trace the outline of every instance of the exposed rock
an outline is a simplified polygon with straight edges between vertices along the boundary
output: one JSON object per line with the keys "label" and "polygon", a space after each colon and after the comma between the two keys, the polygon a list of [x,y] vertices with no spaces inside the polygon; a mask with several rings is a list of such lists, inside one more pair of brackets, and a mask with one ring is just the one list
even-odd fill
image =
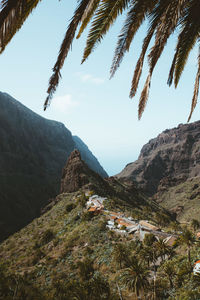
{"label": "exposed rock", "polygon": [[[97,194],[101,196],[110,197],[115,199],[120,198],[125,203],[129,206],[139,207],[143,205],[149,206],[153,210],[158,210],[159,206],[153,201],[149,202],[143,194],[136,188],[134,183],[128,180],[123,182],[114,177],[104,178],[104,179],[95,172],[89,168],[85,162],[81,159],[81,155],[78,150],[74,150],[69,157],[66,165],[63,170],[61,182],[61,194],[70,193],[76,192],[81,190],[84,191],[92,190]],[[59,195],[55,201],[59,201]]]}
{"label": "exposed rock", "polygon": [[127,165],[123,171],[116,176],[119,178],[126,179],[130,179],[136,182],[138,186],[150,195],[154,195],[157,191],[161,191],[165,189],[169,186],[177,185],[185,181],[189,178],[200,176],[200,121],[189,124],[181,124],[176,128],[170,130],[166,130],[157,136],[158,137],[149,141],[146,145],[144,145],[137,161]]}
{"label": "exposed rock", "polygon": [[108,189],[109,187],[108,183],[98,174],[89,168],[85,162],[81,159],[81,155],[79,151],[78,150],[74,150],[70,155],[68,159],[67,163],[63,170],[62,174],[61,185],[61,193],[68,193],[75,192],[82,188],[84,186],[88,184],[95,184],[97,183],[101,189]]}
{"label": "exposed rock", "polygon": [[77,136],[73,136],[73,139],[75,143],[76,147],[80,152],[82,159],[86,162],[89,167],[90,168],[100,175],[104,178],[108,177],[108,175],[102,167],[96,158],[92,153],[84,142]]}
{"label": "exposed rock", "polygon": [[62,123],[46,119],[38,115],[7,94],[0,92],[0,189],[0,240],[24,226],[34,218],[39,215],[42,207],[46,206],[49,198],[53,198],[60,192],[60,183],[63,165],[65,165],[68,157],[73,150],[80,147],[80,151],[84,153],[84,160],[89,163],[94,162],[91,167],[103,176],[107,175],[96,159],[79,138],[79,144],[75,142],[70,132]]}

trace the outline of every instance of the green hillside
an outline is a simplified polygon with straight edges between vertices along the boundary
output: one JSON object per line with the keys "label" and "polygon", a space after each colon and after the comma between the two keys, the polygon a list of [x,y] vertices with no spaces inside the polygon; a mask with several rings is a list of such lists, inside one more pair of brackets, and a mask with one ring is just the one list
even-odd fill
{"label": "green hillside", "polygon": [[[146,285],[138,287],[139,294],[143,295],[141,299],[152,299],[153,292],[157,295],[155,299],[171,299],[169,293],[163,291],[170,288],[170,281],[162,275],[167,262],[173,262],[172,279],[172,284],[177,286],[180,293],[185,280],[192,286],[191,271],[183,245],[173,250],[171,246],[167,248],[170,259],[166,261],[163,257],[163,253],[158,246],[158,241],[151,238],[142,242],[130,235],[121,235],[107,229],[107,223],[106,214],[95,215],[89,212],[85,206],[88,198],[82,190],[75,193],[59,195],[55,200],[55,204],[50,210],[48,206],[46,213],[21,230],[10,237],[0,245],[0,299],[6,300],[11,299],[65,299],[73,300],[77,299],[84,300],[112,299],[121,300],[136,299],[135,291],[124,278],[127,271],[134,277],[134,268],[138,267],[140,272],[146,272],[143,279]],[[159,216],[167,218],[166,226],[161,228],[165,231],[174,232],[178,229],[170,229],[171,220],[168,214],[157,207],[150,206],[146,200],[131,205],[119,198],[108,197],[104,204],[106,210],[114,210],[139,219],[146,219],[159,226]],[[153,287],[153,267],[151,257],[151,251],[155,248],[156,261],[161,261],[161,265],[156,267],[157,271],[157,280],[156,287]],[[197,250],[194,243],[192,254],[192,261],[197,258]],[[176,296],[176,291],[173,286],[173,292]],[[171,298],[175,299],[190,299],[188,298]]]}

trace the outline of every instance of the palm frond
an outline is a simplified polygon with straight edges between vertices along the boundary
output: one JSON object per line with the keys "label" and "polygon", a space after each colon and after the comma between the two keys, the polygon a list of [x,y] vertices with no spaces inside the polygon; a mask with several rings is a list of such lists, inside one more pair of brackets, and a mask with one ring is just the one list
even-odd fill
{"label": "palm frond", "polygon": [[[148,57],[149,59],[149,74],[147,78],[140,98],[139,105],[139,120],[141,117],[147,102],[149,93],[149,88],[151,84],[151,80],[153,72],[158,60],[161,55],[166,44],[168,39],[175,29],[177,25],[179,19],[177,11],[181,11],[183,0],[181,0],[174,2],[170,0],[165,0],[167,1],[160,3],[165,5],[160,5],[156,6],[151,15],[151,19],[152,19],[150,28],[155,29],[156,28],[155,44],[152,48]],[[136,80],[134,87],[134,91],[132,85],[131,92],[133,89],[132,95],[134,95],[136,91],[138,82],[138,77],[137,75]],[[141,73],[142,64],[139,70],[139,77]],[[144,59],[144,56],[141,58]]]}
{"label": "palm frond", "polygon": [[118,38],[117,47],[116,47],[114,56],[110,72],[111,74],[110,78],[111,77],[113,77],[115,73],[123,59],[125,52],[129,50],[132,41],[139,28],[145,19],[146,16],[151,12],[155,5],[158,0],[137,0],[135,1],[133,0],[130,6],[124,25]]}
{"label": "palm frond", "polygon": [[192,101],[190,114],[188,118],[188,123],[190,120],[192,115],[195,108],[197,104],[197,101],[199,92],[199,88],[200,74],[200,49],[199,47],[198,62],[198,67],[195,81],[194,90]]}
{"label": "palm frond", "polygon": [[155,28],[151,28],[148,33],[145,39],[144,40],[142,50],[140,56],[138,60],[135,68],[133,77],[131,85],[131,89],[130,92],[129,97],[132,98],[134,97],[137,91],[138,86],[139,82],[142,72],[144,61],[145,55],[148,48],[150,42],[154,33]]}
{"label": "palm frond", "polygon": [[44,111],[49,105],[51,100],[60,80],[61,76],[60,72],[64,64],[64,62],[67,56],[71,46],[78,26],[81,21],[82,18],[84,13],[88,6],[91,2],[91,0],[81,0],[79,4],[69,25],[63,41],[61,45],[58,57],[56,62],[53,68],[53,73],[49,81],[49,86],[47,91],[48,95],[45,101],[44,106]]}
{"label": "palm frond", "polygon": [[83,56],[82,63],[86,60],[93,50],[96,45],[101,41],[103,37],[107,32],[116,19],[127,7],[130,0],[102,0],[98,9],[94,17],[94,21],[92,23],[88,36]]}
{"label": "palm frond", "polygon": [[139,120],[140,120],[146,106],[147,101],[148,99],[150,86],[151,80],[151,76],[150,73],[147,77],[143,90],[141,94],[140,100],[139,101],[138,116]]}
{"label": "palm frond", "polygon": [[0,19],[0,53],[2,53],[7,45],[18,30],[20,29],[24,22],[32,11],[38,4],[41,0],[15,0],[17,1],[9,0],[4,0],[1,2]]}
{"label": "palm frond", "polygon": [[156,28],[160,26],[160,20],[162,16],[165,12],[167,1],[169,2],[171,0],[168,0],[164,2],[165,4],[165,8],[159,9],[158,10],[158,5],[154,7],[154,10],[150,12],[149,18],[151,19],[149,29],[147,34],[144,40],[141,53],[136,65],[134,72],[133,79],[132,78],[131,88],[130,92],[129,97],[132,98],[134,97],[137,91],[138,86],[139,82],[142,72],[144,61],[145,55],[148,48],[150,42],[153,36],[156,29]]}
{"label": "palm frond", "polygon": [[81,35],[87,26],[94,14],[101,0],[92,0],[85,11],[82,17],[81,22],[82,23],[77,36],[77,39],[80,38]]}
{"label": "palm frond", "polygon": [[173,59],[170,70],[167,83],[170,87],[172,83],[173,82],[174,74],[176,63],[177,56],[177,52],[176,52]]}
{"label": "palm frond", "polygon": [[177,24],[179,20],[179,15],[181,14],[183,6],[182,5],[184,1],[185,0],[170,1],[172,0],[166,0],[160,4],[163,4],[158,6],[155,10],[152,15],[153,17],[153,22],[154,24],[158,23],[156,34],[155,43],[151,50],[151,51],[148,57],[149,59],[150,71],[151,75],[153,71],[157,63],[157,62],[161,55],[166,44],[168,39],[174,31],[177,26]]}
{"label": "palm frond", "polygon": [[181,33],[179,34],[177,46],[175,55],[177,55],[176,59],[175,68],[175,75],[174,79],[175,87],[177,87],[179,81],[184,68],[188,58],[190,52],[193,48],[200,34],[200,20],[199,16],[200,8],[200,2],[196,0],[190,0],[190,4],[184,14],[184,16],[181,21],[182,29]]}

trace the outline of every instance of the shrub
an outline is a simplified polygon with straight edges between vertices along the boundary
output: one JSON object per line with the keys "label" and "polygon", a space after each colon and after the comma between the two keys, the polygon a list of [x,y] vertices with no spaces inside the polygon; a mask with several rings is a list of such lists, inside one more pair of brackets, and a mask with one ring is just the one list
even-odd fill
{"label": "shrub", "polygon": [[83,213],[82,216],[82,221],[90,221],[94,216],[93,212],[87,211]]}
{"label": "shrub", "polygon": [[68,205],[67,203],[66,210],[67,213],[72,211],[76,206],[74,203],[69,203]]}
{"label": "shrub", "polygon": [[54,238],[54,234],[52,230],[50,229],[46,229],[48,230],[44,231],[41,237],[40,241],[41,245],[44,245],[48,243]]}
{"label": "shrub", "polygon": [[126,226],[124,225],[122,225],[120,229],[121,230],[126,230]]}
{"label": "shrub", "polygon": [[32,264],[35,265],[37,263],[38,263],[39,260],[45,256],[45,254],[39,247],[34,253],[32,260]]}

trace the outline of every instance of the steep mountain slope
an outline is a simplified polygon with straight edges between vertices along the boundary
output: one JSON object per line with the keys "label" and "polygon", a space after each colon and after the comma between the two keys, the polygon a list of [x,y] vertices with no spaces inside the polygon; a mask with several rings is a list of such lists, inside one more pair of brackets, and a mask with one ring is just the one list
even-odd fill
{"label": "steep mountain slope", "polygon": [[[161,209],[154,201],[150,202],[147,199],[135,186],[135,184],[131,181],[122,182],[113,177],[103,179],[101,176],[89,168],[89,166],[82,160],[80,152],[78,150],[74,150],[70,155],[64,168],[63,167],[61,182],[61,193],[67,193],[76,192],[82,189],[86,190],[91,190],[99,195],[108,197],[107,196],[118,199],[129,207],[133,206],[137,208],[144,205],[148,207],[153,211]],[[116,208],[116,202],[115,205]]]}
{"label": "steep mountain slope", "polygon": [[99,163],[95,156],[92,153],[84,142],[77,136],[73,136],[73,139],[75,143],[77,149],[80,151],[82,159],[86,162],[89,167],[90,168],[96,172],[104,178],[109,176],[108,175]]}
{"label": "steep mountain slope", "polygon": [[[189,124],[181,124],[176,128],[165,131],[158,135],[158,137],[149,141],[146,145],[144,145],[137,161],[127,165],[121,173],[116,176],[119,178],[132,180],[137,183],[137,186],[144,190],[148,195],[152,196],[164,206],[178,213],[180,219],[185,220],[191,219],[192,213],[191,208],[192,210],[191,200],[195,203],[194,207],[200,212],[200,193],[193,194],[193,187],[195,184],[200,185],[200,121]],[[184,190],[191,191],[191,193],[182,193]],[[189,200],[190,204],[186,204]],[[176,197],[173,196],[175,192]],[[180,189],[182,192],[179,194]],[[185,189],[183,186],[185,183]],[[179,200],[177,201],[177,196]]]}
{"label": "steep mountain slope", "polygon": [[[58,194],[60,187],[60,181],[62,169],[65,164],[68,157],[73,150],[78,147],[75,143],[69,130],[61,123],[43,118],[27,108],[7,94],[0,93],[0,168],[0,240],[22,227],[34,218],[39,215],[41,208],[46,204],[48,199],[53,197]],[[84,155],[85,160],[91,162],[93,156],[91,152],[85,150]],[[100,166],[97,160],[93,158],[96,163],[93,167],[98,173],[100,169],[105,176],[106,174]]]}
{"label": "steep mountain slope", "polygon": [[82,160],[80,152],[78,150],[74,150],[70,155],[67,162],[65,167],[63,168],[61,184],[61,193],[75,192],[87,184],[91,184],[93,183],[97,185],[98,185],[101,190],[108,188],[109,190],[107,182],[98,174],[91,169],[89,167],[86,163]]}
{"label": "steep mountain slope", "polygon": [[149,141],[142,149],[139,157],[137,161],[127,165],[121,173],[116,176],[119,178],[128,178],[137,182],[137,184],[147,192],[152,195],[158,190],[158,186],[164,181],[174,184],[184,181],[191,177],[200,176],[200,121],[191,124],[181,125],[170,130],[166,130],[156,138]]}
{"label": "steep mountain slope", "polygon": [[[122,244],[130,247],[128,252],[132,253],[139,242],[134,243],[132,235],[127,234],[122,234],[111,231],[105,226],[108,224],[108,211],[118,213],[120,212],[126,216],[147,219],[152,221],[156,219],[155,216],[159,213],[171,220],[168,214],[155,203],[153,201],[149,202],[137,189],[121,183],[116,179],[112,178],[108,179],[103,179],[96,173],[88,168],[88,167],[82,160],[79,152],[75,149],[71,154],[63,171],[62,182],[61,186],[62,190],[62,194],[58,195],[48,206],[45,213],[20,231],[14,234],[5,241],[0,244],[0,275],[1,273],[1,261],[5,260],[4,267],[7,273],[17,277],[24,276],[24,278],[34,285],[44,293],[43,297],[28,298],[24,297],[24,299],[59,299],[108,300],[114,299],[119,300],[118,293],[116,293],[116,279],[114,275],[118,272],[114,258],[115,247]],[[108,197],[103,202],[104,208],[104,212],[97,215],[88,210],[86,206],[86,202],[91,195],[98,190],[99,195]],[[86,274],[86,279],[90,278],[91,268],[91,262],[95,269],[95,273],[89,285],[83,288],[83,294],[81,293],[78,298],[72,296],[75,282],[78,282],[79,293],[83,283],[82,277]],[[88,288],[97,290],[97,295],[88,297],[84,296]],[[134,299],[131,293],[126,292],[128,296],[123,298],[125,300]],[[80,268],[82,262],[86,262],[85,269]],[[106,286],[109,295],[104,295]],[[94,281],[103,277],[103,281]],[[116,297],[111,297],[110,293],[114,293]],[[100,283],[100,287],[94,283]]]}

